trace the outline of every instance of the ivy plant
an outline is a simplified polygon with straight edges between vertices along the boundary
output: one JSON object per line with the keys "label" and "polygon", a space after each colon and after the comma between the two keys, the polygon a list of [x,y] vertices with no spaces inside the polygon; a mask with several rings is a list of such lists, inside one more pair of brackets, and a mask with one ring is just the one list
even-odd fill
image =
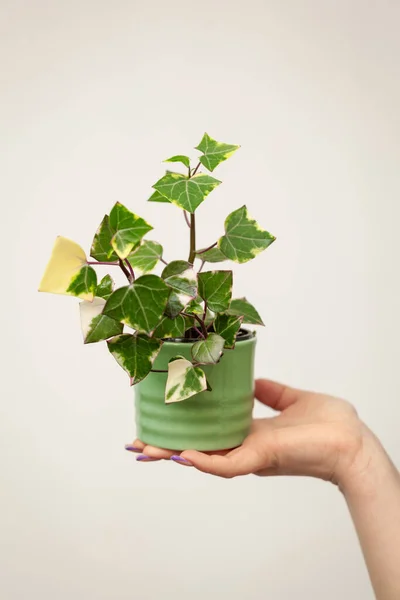
{"label": "ivy plant", "polygon": [[[148,222],[118,202],[102,220],[93,238],[89,260],[79,244],[61,236],[56,239],[51,257],[39,287],[39,291],[71,295],[81,299],[80,312],[84,343],[106,342],[110,353],[128,374],[132,385],[141,381],[153,371],[153,365],[165,341],[184,338],[193,341],[190,361],[179,355],[169,362],[165,396],[165,403],[182,401],[209,388],[203,366],[220,362],[224,352],[232,351],[243,324],[264,325],[260,315],[246,298],[232,298],[233,272],[225,266],[226,261],[244,263],[254,258],[274,241],[275,237],[261,227],[249,214],[246,206],[241,206],[226,217],[223,234],[217,241],[202,249],[196,246],[196,211],[210,193],[222,183],[211,174],[224,161],[237,151],[240,146],[218,142],[205,133],[196,149],[201,153],[194,167],[188,155],[174,155],[164,162],[183,164],[185,174],[168,170],[154,185],[149,201],[174,204],[182,211],[189,230],[189,251],[187,259],[166,262],[161,244],[144,238],[153,228]],[[110,273],[98,281],[95,269],[96,265],[107,265],[111,269],[121,269],[128,284],[116,289]],[[152,273],[160,263],[163,267],[160,275]],[[216,263],[224,263],[223,268],[215,269]],[[212,265],[211,270],[203,270],[206,264]],[[123,331],[126,325],[131,331]]]}

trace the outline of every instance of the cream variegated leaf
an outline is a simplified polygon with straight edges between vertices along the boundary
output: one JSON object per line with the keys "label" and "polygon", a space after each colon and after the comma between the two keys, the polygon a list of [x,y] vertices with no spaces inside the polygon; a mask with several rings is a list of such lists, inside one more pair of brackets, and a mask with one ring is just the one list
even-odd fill
{"label": "cream variegated leaf", "polygon": [[186,322],[185,317],[179,314],[173,319],[171,319],[166,316],[164,316],[156,328],[153,333],[153,337],[160,339],[182,338],[184,335],[186,327]]}
{"label": "cream variegated leaf", "polygon": [[122,333],[123,325],[107,316],[102,314],[106,301],[104,298],[99,297],[95,297],[93,302],[84,301],[80,303],[80,310],[81,326],[85,344],[97,342],[108,339]]}
{"label": "cream variegated leaf", "polygon": [[128,286],[119,288],[110,296],[105,305],[103,313],[116,320],[125,324],[138,331],[150,334],[159,323],[163,316],[167,303],[170,291],[164,280],[154,274],[144,275]]}
{"label": "cream variegated leaf", "polygon": [[199,250],[196,254],[196,257],[201,260],[205,262],[214,263],[226,261],[227,257],[216,247],[203,251]]}
{"label": "cream variegated leaf", "polygon": [[96,296],[104,299],[108,299],[113,292],[114,284],[113,280],[109,274],[108,274],[106,275],[105,275],[97,286],[96,292]]}
{"label": "cream variegated leaf", "polygon": [[243,323],[259,325],[263,326],[264,324],[261,317],[257,311],[251,303],[249,303],[247,299],[243,297],[244,298],[233,299],[227,311],[228,314],[237,316],[242,317]]}
{"label": "cream variegated leaf", "polygon": [[204,371],[199,367],[193,366],[191,362],[186,359],[178,356],[176,359],[171,361],[168,366],[168,374],[165,395],[165,403],[171,403],[183,401],[199,393],[208,389],[207,381]]}
{"label": "cream variegated leaf", "polygon": [[191,351],[193,360],[197,363],[216,364],[220,359],[223,352],[225,342],[224,338],[219,335],[214,333],[210,333],[205,340],[200,340],[193,345]]}
{"label": "cream variegated leaf", "polygon": [[199,294],[207,304],[208,308],[212,311],[217,313],[226,311],[229,307],[232,294],[232,271],[211,271],[207,272],[203,272],[198,274]]}
{"label": "cream variegated leaf", "polygon": [[262,229],[254,219],[252,219],[248,213],[246,206],[243,206],[230,214],[225,221],[225,235],[220,238],[218,242],[218,247],[227,258],[238,263],[244,263],[252,259],[269,246],[276,238],[267,231]]}
{"label": "cream variegated leaf", "polygon": [[172,172],[168,172],[152,187],[169,201],[190,213],[194,212],[210,192],[222,182],[208,175],[202,174],[197,174],[190,178],[184,175]]}
{"label": "cream variegated leaf", "polygon": [[232,349],[234,348],[237,334],[240,328],[242,323],[243,317],[241,316],[230,315],[225,313],[220,313],[222,314],[218,314],[214,322],[214,326],[215,332],[219,335],[224,338],[225,342],[225,348]]}
{"label": "cream variegated leaf", "polygon": [[109,222],[113,235],[111,242],[113,248],[119,258],[124,259],[129,255],[135,246],[139,243],[146,233],[154,228],[143,219],[130,211],[118,201],[114,206],[110,213]]}
{"label": "cream variegated leaf", "polygon": [[170,318],[175,318],[197,295],[197,277],[192,265],[185,261],[172,261],[163,271],[161,276],[171,290],[166,309],[166,315]]}
{"label": "cream variegated leaf", "polygon": [[58,236],[53,247],[52,253],[39,286],[39,291],[60,294],[75,296],[88,301],[92,301],[96,292],[97,282],[97,277],[95,271],[87,263],[86,255],[83,249],[76,243],[64,237]]}
{"label": "cream variegated leaf", "polygon": [[102,262],[113,262],[118,260],[118,256],[113,249],[111,242],[113,235],[110,225],[109,216],[105,215],[100,225],[97,230],[92,242],[90,254],[95,260]]}
{"label": "cream variegated leaf", "polygon": [[182,163],[185,167],[190,168],[190,159],[188,156],[184,155],[177,155],[170,157],[171,158],[165,160],[164,162],[177,162]]}
{"label": "cream variegated leaf", "polygon": [[139,271],[141,275],[147,273],[153,270],[162,256],[163,252],[162,246],[158,243],[153,241],[145,240],[136,250],[128,256],[128,260],[135,271]]}
{"label": "cream variegated leaf", "polygon": [[204,155],[200,157],[200,161],[208,170],[212,171],[222,162],[229,158],[240,146],[236,145],[219,142],[210,137],[206,132],[196,149],[200,150]]}
{"label": "cream variegated leaf", "polygon": [[112,338],[107,342],[109,350],[121,367],[127,372],[130,377],[131,385],[134,385],[144,379],[149,373],[162,345],[161,341],[142,334],[123,334]]}

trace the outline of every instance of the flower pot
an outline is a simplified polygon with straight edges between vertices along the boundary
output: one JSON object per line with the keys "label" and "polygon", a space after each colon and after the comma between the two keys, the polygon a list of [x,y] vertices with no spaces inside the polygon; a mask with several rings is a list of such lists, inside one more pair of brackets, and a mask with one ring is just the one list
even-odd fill
{"label": "flower pot", "polygon": [[[226,350],[218,364],[203,367],[213,391],[203,392],[181,402],[166,404],[164,398],[167,374],[152,372],[141,382],[135,386],[137,437],[146,444],[174,450],[194,449],[204,451],[227,449],[240,445],[248,434],[251,426],[253,402],[253,376],[256,339],[254,333],[244,331],[245,335],[239,337],[233,350]],[[181,355],[190,360],[193,341],[165,341],[154,364],[153,369],[167,369],[169,360],[177,355]]]}

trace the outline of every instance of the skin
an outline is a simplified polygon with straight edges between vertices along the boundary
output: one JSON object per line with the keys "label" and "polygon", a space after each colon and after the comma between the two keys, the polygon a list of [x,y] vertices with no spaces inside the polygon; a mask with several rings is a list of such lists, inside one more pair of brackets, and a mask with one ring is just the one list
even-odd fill
{"label": "skin", "polygon": [[251,433],[240,447],[230,450],[207,454],[189,449],[181,453],[145,445],[139,439],[126,447],[130,451],[140,453],[137,459],[144,462],[166,459],[171,459],[180,464],[193,467],[205,473],[227,478],[251,474],[262,476],[294,475],[315,477],[331,482],[337,486],[345,498],[359,538],[377,600],[400,600],[400,475],[376,437],[360,419],[352,405],[345,401],[325,395],[295,389],[267,380],[257,380],[254,396],[262,403],[277,412],[277,416],[254,420]]}

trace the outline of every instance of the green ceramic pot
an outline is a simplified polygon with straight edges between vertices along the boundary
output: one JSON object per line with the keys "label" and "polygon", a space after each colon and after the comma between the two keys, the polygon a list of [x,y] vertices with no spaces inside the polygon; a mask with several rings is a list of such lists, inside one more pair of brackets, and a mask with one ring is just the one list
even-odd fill
{"label": "green ceramic pot", "polygon": [[[175,450],[194,449],[205,451],[227,449],[240,445],[248,434],[251,425],[253,401],[253,376],[256,339],[254,333],[249,333],[238,340],[234,350],[226,350],[219,364],[203,367],[212,388],[212,392],[203,392],[191,398],[181,402],[165,404],[164,397],[167,373],[151,373],[135,387],[137,437],[145,443],[159,447]],[[188,341],[166,341],[163,346],[154,364],[153,369],[167,369],[169,360],[176,355],[182,355],[190,360],[192,343]]]}

